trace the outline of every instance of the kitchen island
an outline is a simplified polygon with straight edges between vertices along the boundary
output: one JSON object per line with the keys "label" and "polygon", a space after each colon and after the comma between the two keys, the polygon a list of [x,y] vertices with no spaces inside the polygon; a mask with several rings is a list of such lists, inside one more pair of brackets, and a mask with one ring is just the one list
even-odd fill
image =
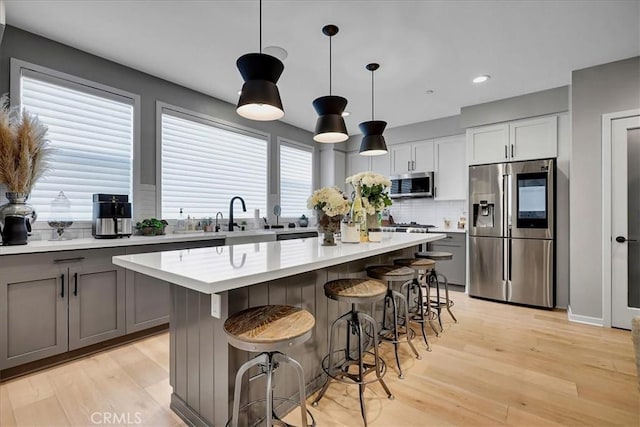
{"label": "kitchen island", "polygon": [[[303,364],[308,394],[322,386],[323,377],[320,362],[327,351],[327,336],[330,323],[350,308],[324,296],[323,285],[329,280],[347,277],[364,277],[366,266],[391,262],[394,258],[412,256],[418,245],[445,238],[445,234],[384,233],[383,242],[321,246],[319,238],[313,238],[119,256],[112,258],[116,265],[172,283],[171,290],[170,335],[170,382],[173,388],[171,408],[190,424],[224,426],[228,419],[236,370],[252,355],[229,346],[223,328],[224,321],[229,315],[248,307],[269,304],[287,304],[301,307],[311,312],[317,319],[312,338],[303,345],[291,349],[289,354]],[[275,396],[294,397],[296,393],[295,377],[286,365],[277,372],[274,383]],[[264,383],[261,378],[248,382],[245,377],[246,391],[242,398],[244,402],[264,397]]]}

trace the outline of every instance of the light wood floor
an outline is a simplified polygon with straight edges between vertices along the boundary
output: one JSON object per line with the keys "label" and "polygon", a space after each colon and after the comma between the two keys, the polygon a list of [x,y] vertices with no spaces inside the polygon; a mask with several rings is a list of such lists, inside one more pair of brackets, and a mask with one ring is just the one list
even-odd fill
{"label": "light wood floor", "polygon": [[[407,379],[399,380],[392,369],[385,378],[396,398],[388,401],[379,385],[372,385],[366,392],[370,426],[440,426],[453,425],[474,426],[613,425],[640,427],[640,402],[630,332],[568,323],[565,312],[537,310],[476,300],[456,293],[454,312],[459,320],[458,325],[448,321],[440,338],[430,335],[433,351],[428,354],[420,344],[423,360],[415,360],[406,350],[402,353]],[[134,424],[156,426],[184,425],[169,408],[168,359],[168,333],[18,379],[0,385],[0,426],[15,426],[93,425],[92,420],[98,424]],[[360,420],[357,387],[333,384],[318,408],[310,408],[320,426],[359,426]],[[121,420],[106,419],[104,414],[116,414]],[[296,422],[298,418],[290,414],[289,422]],[[386,351],[386,357],[390,362],[392,353]]]}

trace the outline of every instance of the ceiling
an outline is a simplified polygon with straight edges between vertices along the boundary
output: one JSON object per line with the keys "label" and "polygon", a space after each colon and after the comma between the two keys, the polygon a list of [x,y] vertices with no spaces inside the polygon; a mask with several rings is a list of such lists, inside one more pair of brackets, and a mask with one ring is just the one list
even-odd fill
{"label": "ceiling", "polygon": [[[320,29],[331,22],[341,29],[333,39],[333,93],[349,99],[347,125],[351,135],[358,132],[357,123],[371,119],[371,80],[365,65],[371,61],[382,64],[375,76],[375,119],[386,120],[391,127],[459,114],[461,107],[570,84],[571,71],[640,54],[640,0],[497,1],[319,0],[263,0],[263,46],[280,46],[288,51],[284,72],[278,84],[286,113],[283,121],[307,130],[314,130],[316,115],[311,104],[314,98],[328,94],[328,39]],[[242,81],[234,63],[239,56],[259,49],[258,0],[210,1],[91,0],[87,1],[29,0],[10,0],[6,2],[7,23],[235,104]],[[471,79],[480,74],[489,74],[492,78],[484,84],[472,84]]]}

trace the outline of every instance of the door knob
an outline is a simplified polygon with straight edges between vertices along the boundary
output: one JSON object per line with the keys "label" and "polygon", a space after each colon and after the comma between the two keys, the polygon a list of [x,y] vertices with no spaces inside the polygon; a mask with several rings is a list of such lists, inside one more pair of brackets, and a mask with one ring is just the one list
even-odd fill
{"label": "door knob", "polygon": [[631,242],[635,242],[638,240],[632,239],[628,239],[623,236],[618,236],[615,238],[616,242],[620,243]]}

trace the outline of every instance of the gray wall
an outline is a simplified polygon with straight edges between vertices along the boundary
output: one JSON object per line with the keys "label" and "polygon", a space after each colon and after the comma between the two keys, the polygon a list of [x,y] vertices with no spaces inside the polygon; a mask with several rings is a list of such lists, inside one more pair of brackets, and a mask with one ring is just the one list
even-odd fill
{"label": "gray wall", "polygon": [[[312,133],[281,122],[260,122],[247,120],[236,114],[234,105],[228,103],[136,70],[8,25],[7,24],[0,48],[0,94],[9,92],[10,66],[10,58],[13,57],[42,66],[141,95],[141,184],[155,184],[156,179],[155,150],[156,139],[155,130],[155,102],[158,100],[271,134],[271,146],[275,147],[278,136],[308,144],[313,146]],[[272,167],[270,179],[270,193],[276,193],[278,186],[276,170]],[[276,165],[277,155],[276,150],[272,150],[270,165]]]}
{"label": "gray wall", "polygon": [[571,221],[571,244],[570,269],[571,278],[570,301],[572,314],[602,319],[603,315],[602,306],[602,246],[603,242],[602,225],[602,114],[640,108],[640,56],[620,61],[575,71],[572,74],[572,130],[570,199]]}
{"label": "gray wall", "polygon": [[[431,139],[462,134],[465,134],[465,129],[461,127],[460,120],[460,116],[451,116],[442,118],[386,129],[384,135],[387,145]],[[354,151],[359,150],[362,134],[351,136],[345,145],[345,151]]]}
{"label": "gray wall", "polygon": [[496,123],[550,114],[567,111],[569,104],[569,86],[563,86],[556,88],[550,89],[518,96],[461,108],[461,126],[465,128],[478,126],[492,123]]}

